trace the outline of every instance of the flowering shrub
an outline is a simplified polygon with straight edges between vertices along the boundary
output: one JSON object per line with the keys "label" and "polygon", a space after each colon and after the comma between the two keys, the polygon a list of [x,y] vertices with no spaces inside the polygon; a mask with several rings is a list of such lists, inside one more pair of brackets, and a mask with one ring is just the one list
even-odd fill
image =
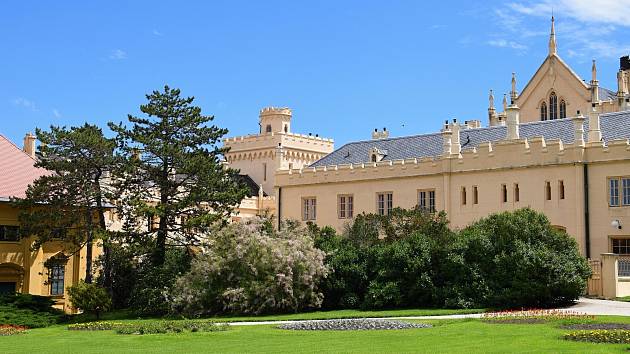
{"label": "flowering shrub", "polygon": [[0,336],[6,336],[18,334],[23,333],[27,330],[27,327],[23,326],[15,325],[0,325]]}
{"label": "flowering shrub", "polygon": [[567,333],[562,337],[567,340],[588,342],[599,343],[623,343],[625,344],[630,343],[630,330],[580,330]]}
{"label": "flowering shrub", "polygon": [[528,309],[525,310],[490,312],[482,314],[482,321],[490,322],[509,323],[534,323],[546,321],[555,321],[559,320],[566,321],[589,321],[594,319],[594,316],[574,311],[557,310],[535,309]]}
{"label": "flowering shrub", "polygon": [[121,334],[137,334],[141,335],[148,334],[162,334],[171,333],[194,332],[205,332],[224,331],[229,329],[229,325],[224,323],[219,324],[211,321],[198,321],[182,320],[180,321],[154,321],[138,323],[131,323],[116,327],[116,333]]}
{"label": "flowering shrub", "polygon": [[231,313],[258,314],[268,312],[297,311],[304,308],[316,308],[321,305],[323,296],[317,287],[319,280],[327,274],[327,268],[323,265],[324,252],[316,248],[308,230],[293,223],[285,224],[281,230],[276,231],[266,222],[260,219],[231,224],[211,234],[208,238],[199,256],[192,262],[191,269],[188,273],[178,278],[170,293],[171,304],[173,312],[196,316],[207,314]]}
{"label": "flowering shrub", "polygon": [[92,322],[72,324],[68,325],[68,330],[78,330],[93,331],[108,330],[112,330],[116,328],[124,326],[125,324],[119,322],[101,321],[96,322]]}

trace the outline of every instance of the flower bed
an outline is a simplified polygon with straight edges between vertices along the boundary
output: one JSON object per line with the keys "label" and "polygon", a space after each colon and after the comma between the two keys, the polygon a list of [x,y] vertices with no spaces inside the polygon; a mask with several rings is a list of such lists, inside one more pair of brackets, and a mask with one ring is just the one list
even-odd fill
{"label": "flower bed", "polygon": [[108,330],[112,330],[119,327],[125,326],[125,324],[116,322],[102,321],[92,322],[72,324],[68,325],[68,330],[78,330],[91,331]]}
{"label": "flower bed", "polygon": [[0,325],[0,336],[5,336],[14,335],[18,334],[23,333],[27,330],[27,327],[23,326],[15,325]]}
{"label": "flower bed", "polygon": [[565,329],[576,330],[630,330],[630,323],[586,323],[584,324],[576,324],[564,325],[559,328]]}
{"label": "flower bed", "polygon": [[562,337],[567,340],[586,342],[599,343],[621,343],[625,344],[630,343],[630,330],[580,330],[567,333]]}
{"label": "flower bed", "polygon": [[432,325],[420,323],[413,323],[395,320],[371,319],[338,319],[334,320],[326,320],[298,321],[280,325],[276,328],[288,330],[374,330],[395,330],[402,329],[425,328],[430,328]]}
{"label": "flower bed", "polygon": [[225,331],[230,327],[226,324],[219,324],[212,321],[196,321],[183,320],[179,321],[157,321],[138,323],[131,323],[115,328],[117,334],[139,334],[137,335],[152,334],[178,333],[187,332],[204,332]]}
{"label": "flower bed", "polygon": [[594,320],[594,316],[574,311],[556,310],[532,309],[529,310],[505,311],[484,313],[481,318],[483,322],[492,323],[497,323],[506,324],[510,323],[519,324],[533,324],[559,320],[571,322],[582,322]]}

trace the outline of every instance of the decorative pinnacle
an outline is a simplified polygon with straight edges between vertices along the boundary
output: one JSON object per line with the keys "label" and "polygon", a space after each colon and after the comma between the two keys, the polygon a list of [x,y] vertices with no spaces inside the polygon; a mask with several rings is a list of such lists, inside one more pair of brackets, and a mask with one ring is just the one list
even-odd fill
{"label": "decorative pinnacle", "polygon": [[549,44],[549,56],[553,55],[557,53],[557,47],[555,35],[555,20],[553,15],[552,13],[551,24],[551,28]]}

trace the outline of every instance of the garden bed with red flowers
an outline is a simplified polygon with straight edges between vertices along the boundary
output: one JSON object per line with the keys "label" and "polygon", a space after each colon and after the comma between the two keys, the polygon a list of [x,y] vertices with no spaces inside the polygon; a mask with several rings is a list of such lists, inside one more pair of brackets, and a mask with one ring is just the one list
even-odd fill
{"label": "garden bed with red flowers", "polygon": [[24,326],[14,325],[0,325],[0,336],[6,336],[19,334],[25,332],[28,328]]}

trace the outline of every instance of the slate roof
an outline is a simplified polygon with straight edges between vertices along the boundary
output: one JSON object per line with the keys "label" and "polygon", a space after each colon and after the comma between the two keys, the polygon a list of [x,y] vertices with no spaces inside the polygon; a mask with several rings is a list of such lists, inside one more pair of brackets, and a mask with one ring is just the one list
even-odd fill
{"label": "slate roof", "polygon": [[35,160],[27,154],[5,137],[0,134],[0,201],[8,201],[12,197],[25,197],[25,193],[28,185],[41,176],[46,174],[46,170],[34,167]]}
{"label": "slate roof", "polygon": [[[359,141],[348,143],[310,165],[312,167],[317,167],[333,165],[366,163],[370,162],[370,150],[375,147],[382,151],[386,150],[388,154],[383,157],[383,161],[413,158],[434,157],[440,156],[442,152],[442,137],[440,133],[428,134],[372,140]],[[543,136],[546,140],[555,139],[561,139],[565,144],[574,143],[574,128],[571,118],[525,123],[520,124],[520,138],[530,138]],[[600,126],[604,142],[616,139],[630,139],[630,110],[625,112],[609,113],[600,115]],[[463,151],[478,146],[484,142],[496,142],[505,138],[507,128],[503,126],[490,127],[460,130],[460,138]],[[588,119],[586,119],[584,127],[586,140],[588,129]]]}
{"label": "slate roof", "polygon": [[[244,183],[247,187],[248,188],[248,192],[247,197],[251,197],[256,196],[257,198],[259,191],[259,186],[249,175],[245,174],[238,174],[237,179]],[[263,196],[268,196],[266,192],[263,191]]]}
{"label": "slate roof", "polygon": [[611,100],[613,100],[617,99],[617,93],[611,90],[601,87],[599,87],[599,93],[598,95],[600,100],[605,101],[613,99]]}

